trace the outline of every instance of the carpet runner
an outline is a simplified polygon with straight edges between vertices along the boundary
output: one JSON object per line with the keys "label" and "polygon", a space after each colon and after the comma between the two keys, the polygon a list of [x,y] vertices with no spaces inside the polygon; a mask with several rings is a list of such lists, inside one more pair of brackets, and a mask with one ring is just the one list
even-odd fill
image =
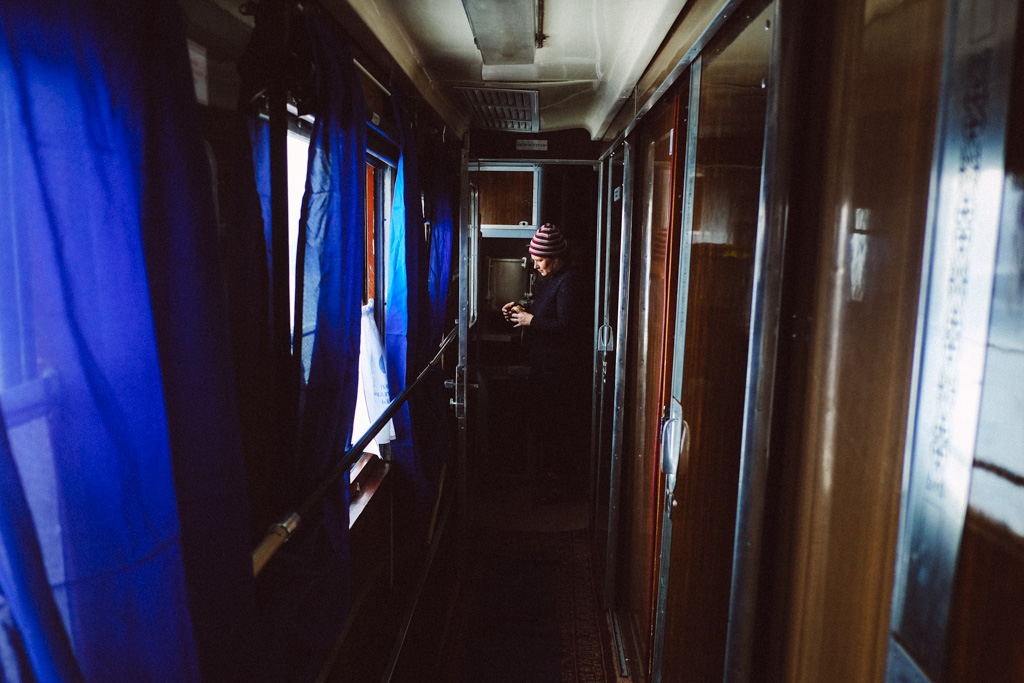
{"label": "carpet runner", "polygon": [[600,584],[592,557],[589,529],[555,532],[531,532],[488,529],[478,531],[471,545],[474,557],[466,569],[456,630],[458,635],[448,663],[447,681],[463,683],[608,683],[614,679],[611,641],[598,594]]}

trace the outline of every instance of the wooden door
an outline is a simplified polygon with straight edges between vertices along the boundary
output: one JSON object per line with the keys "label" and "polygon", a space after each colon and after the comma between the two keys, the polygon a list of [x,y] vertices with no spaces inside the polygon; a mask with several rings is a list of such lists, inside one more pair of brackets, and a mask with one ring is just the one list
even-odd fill
{"label": "wooden door", "polygon": [[748,350],[755,247],[760,205],[768,69],[773,5],[750,3],[713,41],[692,68],[687,195],[692,231],[684,235],[682,266],[686,290],[677,315],[685,316],[685,333],[674,342],[682,352],[681,379],[678,385],[682,416],[690,427],[689,455],[679,466],[672,519],[663,674],[664,681],[719,681],[723,679]]}
{"label": "wooden door", "polygon": [[630,326],[627,365],[626,421],[622,467],[622,539],[620,543],[617,601],[621,623],[627,628],[633,647],[631,673],[646,676],[649,669],[653,623],[655,565],[659,511],[658,463],[659,427],[670,381],[671,357],[669,314],[674,302],[680,228],[676,186],[678,107],[678,96],[668,96],[654,108],[642,127],[636,152],[637,172],[632,236],[634,261],[630,270],[635,274],[629,294]]}

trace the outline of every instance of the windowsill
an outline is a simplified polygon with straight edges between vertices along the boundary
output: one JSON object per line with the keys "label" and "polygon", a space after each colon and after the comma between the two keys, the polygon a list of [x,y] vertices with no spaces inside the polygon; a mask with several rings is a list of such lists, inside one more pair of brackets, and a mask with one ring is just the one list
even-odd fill
{"label": "windowsill", "polygon": [[365,453],[361,459],[354,465],[351,471],[352,481],[350,485],[349,524],[351,529],[385,479],[391,467],[377,455],[370,453]]}
{"label": "windowsill", "polygon": [[480,226],[481,232],[481,236],[485,238],[514,238],[527,239],[532,238],[536,231],[538,226],[524,226],[520,224],[509,225],[493,224],[483,224]]}
{"label": "windowsill", "polygon": [[352,465],[349,470],[349,474],[350,488],[357,481],[362,471],[370,460],[378,456],[371,452],[364,452],[361,458]]}

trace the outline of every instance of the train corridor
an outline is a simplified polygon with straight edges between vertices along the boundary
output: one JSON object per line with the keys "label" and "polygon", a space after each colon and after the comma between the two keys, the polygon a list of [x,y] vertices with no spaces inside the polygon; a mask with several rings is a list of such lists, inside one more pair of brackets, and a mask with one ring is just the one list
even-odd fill
{"label": "train corridor", "polygon": [[618,681],[614,668],[612,644],[600,593],[602,575],[586,496],[579,482],[562,488],[557,497],[519,476],[499,473],[483,479],[471,502],[471,520],[465,543],[475,550],[467,560],[452,623],[452,634],[444,657],[443,680],[452,683],[500,683],[517,681],[599,683]]}

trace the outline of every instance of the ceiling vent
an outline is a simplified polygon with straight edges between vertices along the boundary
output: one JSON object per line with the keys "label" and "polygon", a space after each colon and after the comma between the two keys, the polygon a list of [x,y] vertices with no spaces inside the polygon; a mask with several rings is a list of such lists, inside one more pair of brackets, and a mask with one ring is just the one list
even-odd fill
{"label": "ceiling vent", "polygon": [[470,109],[473,121],[476,126],[487,129],[521,132],[539,132],[539,119],[538,92],[534,90],[522,90],[487,88],[458,87],[456,89]]}

